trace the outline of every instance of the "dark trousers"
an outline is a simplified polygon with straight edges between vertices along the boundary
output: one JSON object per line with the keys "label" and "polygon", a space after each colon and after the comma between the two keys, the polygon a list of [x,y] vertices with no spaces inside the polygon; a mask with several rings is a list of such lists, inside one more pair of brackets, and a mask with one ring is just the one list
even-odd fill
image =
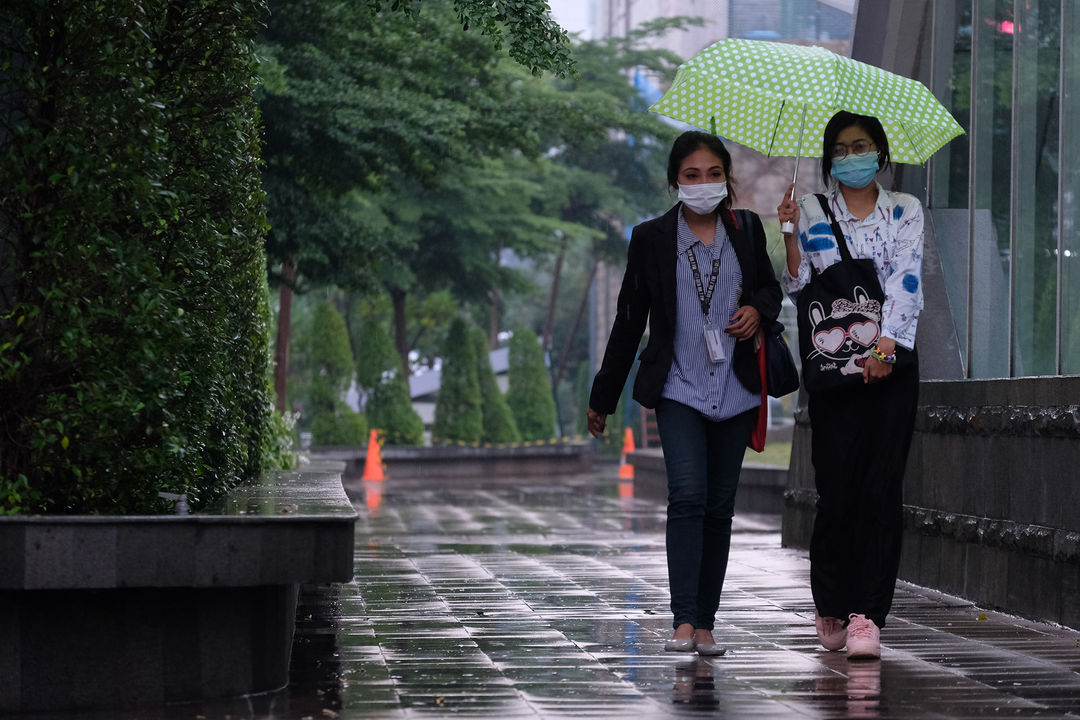
{"label": "dark trousers", "polygon": [[812,460],[819,499],[810,548],[812,593],[819,615],[846,620],[851,613],[863,614],[882,628],[891,606],[900,560],[902,528],[902,484],[913,432],[918,396],[918,362],[895,372],[883,382],[830,392],[810,394],[808,406],[812,433]]}
{"label": "dark trousers", "polygon": [[705,418],[697,411],[678,402],[662,399],[656,406],[657,424],[662,443],[668,480],[668,497],[666,543],[672,611],[674,615],[673,628],[687,622],[699,629],[712,630],[727,567],[735,498],[744,453],[757,412],[756,408],[724,421],[714,422]]}

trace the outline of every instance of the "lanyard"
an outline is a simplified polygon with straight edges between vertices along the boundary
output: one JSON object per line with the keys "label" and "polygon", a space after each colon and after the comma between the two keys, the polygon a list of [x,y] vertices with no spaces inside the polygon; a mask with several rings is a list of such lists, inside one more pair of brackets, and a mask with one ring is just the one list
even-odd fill
{"label": "lanyard", "polygon": [[703,282],[692,246],[687,251],[687,256],[693,275],[697,292],[704,317],[708,321],[711,301],[715,288],[718,276],[720,261],[719,257],[713,259],[712,270],[709,278],[707,290],[703,288]]}

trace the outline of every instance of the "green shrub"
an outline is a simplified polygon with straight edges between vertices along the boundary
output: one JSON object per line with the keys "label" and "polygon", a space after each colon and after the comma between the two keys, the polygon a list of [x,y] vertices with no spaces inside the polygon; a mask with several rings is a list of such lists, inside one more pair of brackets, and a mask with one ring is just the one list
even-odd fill
{"label": "green shrub", "polygon": [[6,0],[0,13],[0,115],[6,122],[0,141],[0,229],[6,248],[0,255],[0,277],[11,283],[0,300],[0,508],[5,512],[122,513],[166,511],[158,491],[186,492],[197,509],[240,482],[257,476],[273,454],[265,268],[263,196],[260,189],[254,39],[266,9],[260,0],[161,0],[154,3]]}
{"label": "green shrub", "polygon": [[452,441],[479,442],[483,435],[483,421],[474,347],[469,338],[468,324],[460,317],[454,320],[449,327],[442,355],[441,383],[436,405],[432,436],[434,441]]}
{"label": "green shrub", "polygon": [[[350,386],[354,373],[354,363],[344,319],[331,302],[327,300],[318,303],[313,309],[310,332],[305,338],[305,353],[308,359],[309,385],[305,411],[309,416],[314,445],[334,445],[351,444],[340,440],[351,436],[357,425],[353,417],[356,413],[343,403],[343,398]],[[364,429],[359,442],[366,442]]]}
{"label": "green shrub", "polygon": [[549,440],[553,436],[556,420],[556,409],[549,378],[537,336],[530,330],[519,328],[514,330],[509,346],[509,386],[506,398],[524,441]]}
{"label": "green shrub", "polygon": [[366,446],[368,439],[368,423],[363,414],[355,412],[343,402],[338,402],[331,411],[320,412],[313,418],[311,427],[312,437],[312,444],[316,446]]}
{"label": "green shrub", "polygon": [[371,319],[363,322],[359,329],[356,342],[356,379],[361,388],[372,389],[382,382],[386,373],[392,371],[401,375],[401,359],[394,346],[392,338],[381,322]]}
{"label": "green shrub", "polygon": [[512,413],[499,386],[490,361],[487,336],[479,327],[473,327],[471,334],[477,359],[477,368],[482,407],[483,441],[490,443],[511,443],[520,441],[521,437]]}
{"label": "green shrub", "polygon": [[356,363],[358,384],[368,393],[365,410],[371,427],[379,430],[381,441],[388,445],[418,445],[423,443],[424,423],[413,408],[407,382],[402,374],[400,358],[395,349],[392,340],[382,324],[375,320],[367,320],[361,327],[358,334]]}
{"label": "green shrub", "polygon": [[423,444],[424,424],[422,419],[412,406],[407,383],[399,371],[384,379],[371,390],[366,410],[371,427],[379,430],[380,437],[386,445],[419,445]]}

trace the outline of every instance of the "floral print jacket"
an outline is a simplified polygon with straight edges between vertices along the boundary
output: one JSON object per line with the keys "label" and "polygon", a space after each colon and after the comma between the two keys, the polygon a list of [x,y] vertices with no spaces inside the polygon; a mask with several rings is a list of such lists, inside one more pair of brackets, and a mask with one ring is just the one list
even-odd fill
{"label": "floral print jacket", "polygon": [[[878,184],[878,198],[874,210],[863,220],[854,217],[848,209],[838,186],[834,182],[825,195],[845,237],[852,257],[873,259],[885,296],[885,302],[882,308],[882,336],[892,338],[902,347],[914,349],[918,316],[923,307],[922,268],[924,233],[923,209],[919,200],[910,194],[887,191]],[[801,260],[796,278],[785,268],[780,281],[793,300],[811,278],[811,264],[818,273],[841,259],[830,224],[815,195],[809,194],[799,198],[800,217],[798,231]]]}

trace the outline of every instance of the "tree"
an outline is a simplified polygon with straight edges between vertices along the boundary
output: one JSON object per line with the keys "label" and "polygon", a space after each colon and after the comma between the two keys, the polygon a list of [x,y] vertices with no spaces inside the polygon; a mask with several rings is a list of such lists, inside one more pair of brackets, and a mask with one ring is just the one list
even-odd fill
{"label": "tree", "polygon": [[553,435],[557,418],[554,399],[538,337],[530,330],[518,327],[514,331],[509,346],[509,387],[507,395],[507,402],[512,411],[523,440],[531,441],[548,439]]}
{"label": "tree", "polygon": [[490,443],[512,443],[520,440],[520,435],[514,418],[499,386],[490,361],[489,344],[485,334],[479,327],[475,327],[469,332],[477,359],[477,368],[480,392],[482,401],[483,441]]}
{"label": "tree", "polygon": [[433,440],[479,442],[483,436],[483,420],[476,358],[466,321],[459,316],[451,323],[442,355],[441,379],[432,432]]}
{"label": "tree", "polygon": [[[381,197],[387,216],[395,226],[394,251],[378,266],[393,304],[395,337],[404,341],[408,299],[437,291],[450,293],[461,302],[488,302],[490,294],[520,291],[530,286],[526,275],[519,269],[508,267],[499,261],[503,254],[512,251],[518,256],[537,257],[550,252],[555,231],[567,226],[543,211],[542,197],[548,190],[536,175],[535,162],[521,156],[484,157],[476,164],[464,164],[447,170],[443,177],[427,187],[405,180]],[[401,342],[399,352],[409,351]]]}
{"label": "tree", "polygon": [[[509,53],[512,58],[535,74],[547,71],[563,77],[573,72],[574,64],[568,48],[567,33],[552,20],[547,0],[455,0],[454,8],[464,31],[477,26],[482,34],[491,38],[496,49],[500,48],[506,35],[510,40]],[[400,9],[409,14],[418,12],[421,0],[368,0],[369,6],[376,12],[386,5],[396,10]]]}
{"label": "tree", "polygon": [[[487,154],[511,149],[538,152],[536,123],[521,72],[497,61],[502,55],[483,38],[456,30],[452,18],[500,42],[503,21],[512,52],[535,68],[568,69],[564,39],[539,0],[496,2],[429,0],[419,13],[419,3],[395,2],[390,6],[406,13],[377,14],[380,2],[342,3],[335,0],[273,0],[269,24],[259,43],[263,88],[259,99],[266,128],[264,180],[271,228],[265,248],[281,289],[279,330],[275,353],[279,404],[283,397],[289,345],[289,317],[292,289],[336,285],[350,289],[371,289],[379,278],[393,277],[379,260],[392,261],[399,249],[427,239],[391,223],[385,212],[388,202],[378,202],[386,187],[430,184],[451,169],[468,165]],[[400,294],[389,284],[396,311],[405,303]]]}
{"label": "tree", "polygon": [[669,204],[664,196],[666,157],[674,131],[658,117],[646,112],[648,103],[636,86],[626,81],[629,74],[643,78],[650,74],[662,80],[669,80],[681,59],[668,51],[647,48],[651,40],[701,21],[684,18],[669,18],[641,25],[624,37],[578,43],[574,47],[580,71],[573,77],[550,80],[550,91],[563,101],[549,103],[544,107],[563,108],[555,118],[545,118],[545,141],[559,152],[552,153],[555,194],[548,209],[566,222],[589,229],[585,233],[571,231],[562,237],[553,269],[542,336],[544,350],[552,348],[556,309],[565,259],[575,244],[585,244],[591,258],[578,266],[587,280],[575,306],[572,321],[561,326],[569,329],[558,344],[563,347],[554,371],[555,384],[563,378],[571,362],[570,349],[580,327],[588,297],[588,291],[600,260],[623,261],[625,253],[624,230],[640,218],[657,214]]}

